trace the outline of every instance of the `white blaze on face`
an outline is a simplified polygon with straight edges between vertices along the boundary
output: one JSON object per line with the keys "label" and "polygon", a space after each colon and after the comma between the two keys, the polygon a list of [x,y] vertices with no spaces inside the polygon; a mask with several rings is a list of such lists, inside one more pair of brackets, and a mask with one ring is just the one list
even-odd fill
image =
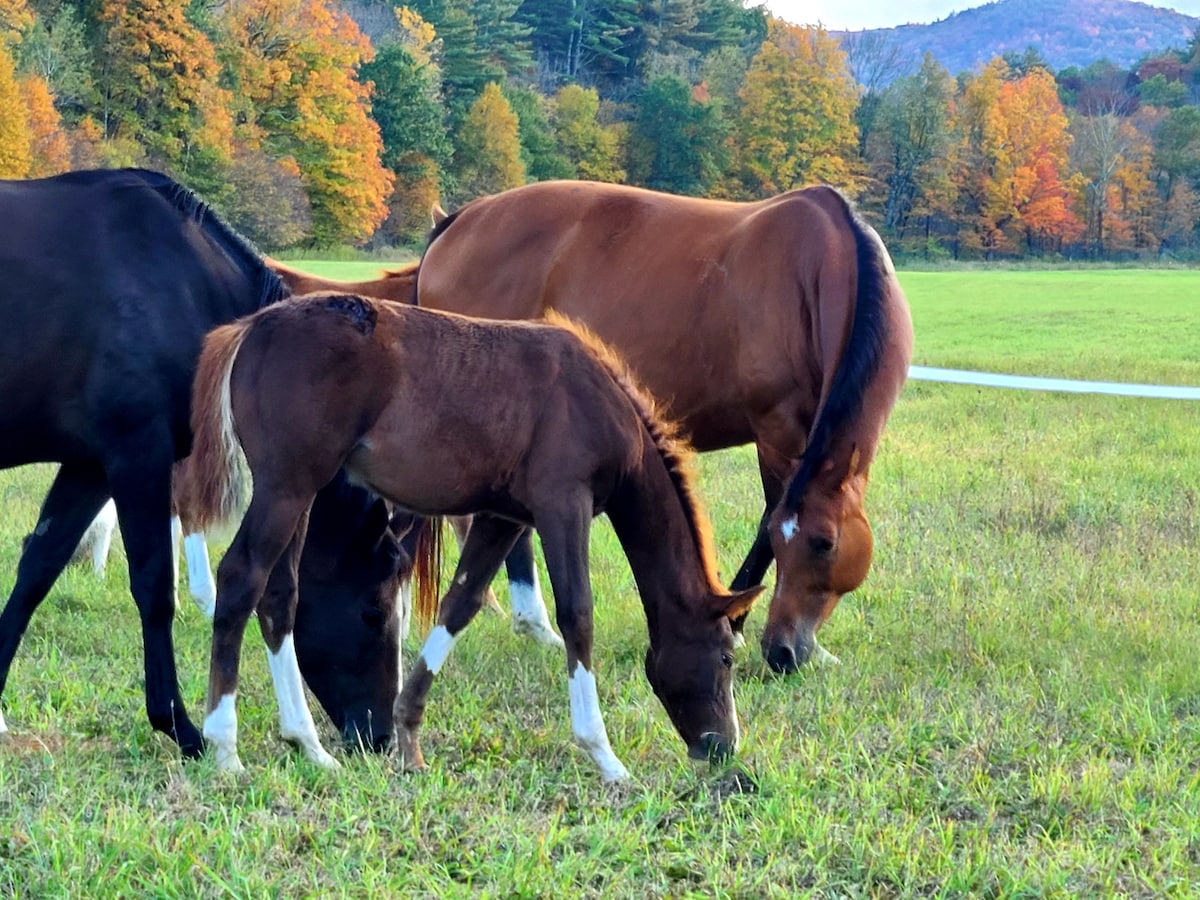
{"label": "white blaze on face", "polygon": [[433,675],[438,673],[448,657],[456,641],[456,637],[449,632],[444,626],[440,625],[433,629],[421,650],[420,657],[424,661],[427,668]]}
{"label": "white blaze on face", "polygon": [[322,746],[304,694],[304,688],[295,652],[293,635],[289,633],[283,640],[277,653],[268,652],[268,659],[280,711],[281,733],[284,738],[299,745],[310,759],[322,766],[330,768],[338,766],[336,762]]}
{"label": "white blaze on face", "polygon": [[798,529],[798,518],[794,515],[780,523],[780,530],[785,542],[790,542],[794,537]]}
{"label": "white blaze on face", "polygon": [[237,753],[237,720],[235,694],[231,693],[222,696],[217,706],[207,715],[203,727],[203,736],[214,746],[216,762],[219,770],[239,772],[244,770]]}
{"label": "white blaze on face", "polygon": [[581,663],[577,663],[569,679],[569,691],[572,728],[575,740],[591,757],[600,769],[603,781],[610,783],[629,779],[629,772],[612,751],[603,721],[594,677]]}

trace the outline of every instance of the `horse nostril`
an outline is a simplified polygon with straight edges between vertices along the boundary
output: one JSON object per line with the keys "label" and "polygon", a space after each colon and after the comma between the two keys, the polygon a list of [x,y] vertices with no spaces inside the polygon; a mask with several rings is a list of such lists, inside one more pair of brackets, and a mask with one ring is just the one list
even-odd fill
{"label": "horse nostril", "polygon": [[712,762],[723,762],[733,755],[733,744],[715,732],[708,732],[703,738],[707,758]]}
{"label": "horse nostril", "polygon": [[790,674],[796,671],[799,665],[793,648],[785,644],[777,644],[770,647],[766,654],[767,662],[773,671],[783,674]]}

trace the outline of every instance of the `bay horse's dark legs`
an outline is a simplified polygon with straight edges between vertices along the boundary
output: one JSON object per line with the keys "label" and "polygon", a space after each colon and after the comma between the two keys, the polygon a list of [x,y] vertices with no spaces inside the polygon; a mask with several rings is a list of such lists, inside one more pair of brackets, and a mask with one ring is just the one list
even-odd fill
{"label": "bay horse's dark legs", "polygon": [[484,605],[487,589],[522,530],[520,524],[486,515],[476,515],[468,535],[449,589],[441,601],[436,625],[428,637],[396,702],[395,711],[398,749],[405,769],[425,768],[419,742],[419,733],[426,705],[426,698],[435,677],[446,660],[459,634]]}
{"label": "bay horse's dark legs", "polygon": [[[28,539],[19,561],[16,582],[0,617],[0,697],[3,693],[11,666],[21,640],[34,613],[70,559],[84,532],[108,499],[108,484],[100,467],[65,465],[60,468],[42,505],[35,529]],[[0,734],[7,730],[0,712]]]}
{"label": "bay horse's dark legs", "polygon": [[168,438],[157,435],[157,428],[128,435],[124,453],[113,453],[107,465],[109,486],[116,506],[128,561],[131,592],[138,607],[142,627],[147,715],[153,727],[174,739],[185,757],[198,758],[205,747],[201,734],[188,717],[178,684],[172,632],[175,609],[175,589],[171,543],[171,479],[173,448]]}
{"label": "bay horse's dark legs", "polygon": [[592,517],[592,499],[590,495],[576,502],[539,516],[537,522],[555,600],[557,623],[565,644],[569,682],[570,712],[574,739],[589,755],[600,769],[604,782],[628,780],[629,772],[613,752],[604,724],[592,668],[593,626],[593,601],[588,562],[589,536]]}
{"label": "bay horse's dark legs", "polygon": [[[311,505],[313,496],[273,497],[265,486],[257,487],[238,531],[218,568],[217,579],[217,601],[214,617],[207,710],[203,735],[214,745],[218,767],[233,772],[243,768],[237,754],[237,721],[235,699],[243,638],[250,617],[258,608],[268,584],[287,549],[303,543],[296,538],[299,527]],[[274,586],[281,591],[287,586],[288,576],[280,574]]]}
{"label": "bay horse's dark legs", "polygon": [[552,629],[539,585],[534,557],[532,529],[525,529],[506,559],[505,564],[509,585],[513,619],[513,630],[518,633],[530,635],[542,643],[561,648],[564,642]]}
{"label": "bay horse's dark legs", "polygon": [[[784,482],[764,456],[763,450],[760,446],[758,454],[759,466],[765,501],[765,509],[760,521],[753,543],[730,586],[730,590],[734,592],[761,585],[774,558],[770,542],[768,529],[770,518],[782,496]],[[730,621],[735,637],[741,637],[748,613]]]}

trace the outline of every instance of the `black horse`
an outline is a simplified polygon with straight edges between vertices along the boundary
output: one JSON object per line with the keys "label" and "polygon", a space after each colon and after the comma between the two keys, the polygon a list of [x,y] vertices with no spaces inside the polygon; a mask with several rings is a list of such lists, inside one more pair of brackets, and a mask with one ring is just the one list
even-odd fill
{"label": "black horse", "polygon": [[[146,711],[153,726],[175,740],[185,756],[197,757],[205,745],[179,694],[171,631],[174,612],[170,525],[172,466],[190,451],[190,391],[201,344],[207,331],[287,296],[289,291],[252,248],[188,190],[162,174],[141,170],[99,170],[28,181],[0,181],[0,469],[49,460],[61,464],[18,565],[16,583],[0,618],[0,694],[30,618],[64,568],[84,531],[110,495],[115,501],[128,558],[131,590],[140,612],[145,666]],[[345,735],[376,749],[388,744],[400,676],[396,592],[403,556],[382,501],[337,477],[316,505],[300,572],[301,607],[296,622],[296,648],[301,670],[323,706]]]}

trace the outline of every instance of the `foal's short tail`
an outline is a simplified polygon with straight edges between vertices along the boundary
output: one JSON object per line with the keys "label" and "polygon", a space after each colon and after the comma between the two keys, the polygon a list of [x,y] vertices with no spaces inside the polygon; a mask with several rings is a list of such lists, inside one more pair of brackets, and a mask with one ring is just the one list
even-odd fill
{"label": "foal's short tail", "polygon": [[441,565],[442,535],[442,519],[436,517],[419,520],[416,546],[413,554],[414,564],[414,592],[413,606],[414,618],[420,628],[427,632],[435,621],[438,608],[440,588],[439,582]]}
{"label": "foal's short tail", "polygon": [[193,385],[191,424],[193,435],[192,453],[177,467],[174,494],[180,513],[194,531],[208,530],[215,525],[224,525],[241,512],[248,493],[249,477],[233,421],[230,380],[237,354],[252,325],[248,320],[216,328],[206,338]]}

